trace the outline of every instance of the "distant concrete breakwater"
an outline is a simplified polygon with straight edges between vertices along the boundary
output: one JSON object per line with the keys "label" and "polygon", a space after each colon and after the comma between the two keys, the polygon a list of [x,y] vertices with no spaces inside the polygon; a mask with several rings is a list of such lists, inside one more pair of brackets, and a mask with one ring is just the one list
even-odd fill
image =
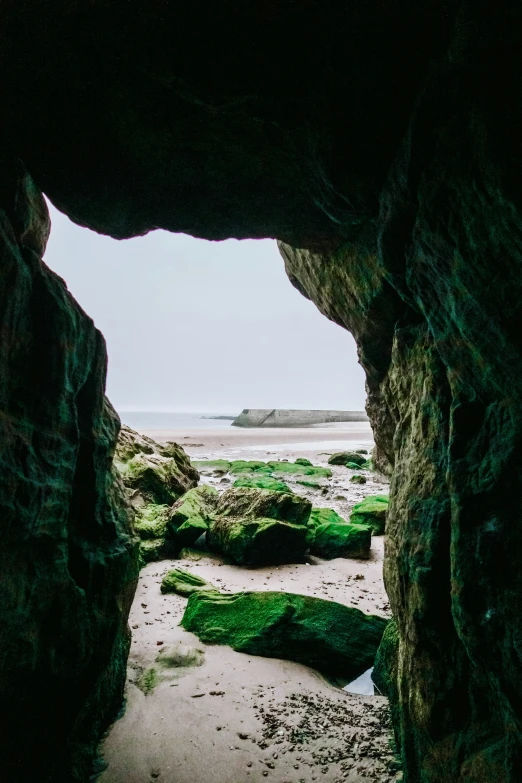
{"label": "distant concrete breakwater", "polygon": [[364,411],[307,410],[263,409],[245,409],[232,421],[232,426],[243,427],[299,427],[325,423],[342,422],[368,422],[368,417]]}

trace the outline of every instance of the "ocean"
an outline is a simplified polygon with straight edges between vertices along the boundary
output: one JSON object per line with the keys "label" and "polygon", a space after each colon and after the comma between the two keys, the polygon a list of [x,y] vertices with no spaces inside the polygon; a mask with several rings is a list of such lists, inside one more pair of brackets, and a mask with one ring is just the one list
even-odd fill
{"label": "ocean", "polygon": [[[232,425],[232,418],[239,414],[227,413],[188,413],[152,411],[118,411],[122,422],[137,431],[150,430],[164,430],[227,429]],[[213,418],[218,416],[230,416],[229,420]]]}

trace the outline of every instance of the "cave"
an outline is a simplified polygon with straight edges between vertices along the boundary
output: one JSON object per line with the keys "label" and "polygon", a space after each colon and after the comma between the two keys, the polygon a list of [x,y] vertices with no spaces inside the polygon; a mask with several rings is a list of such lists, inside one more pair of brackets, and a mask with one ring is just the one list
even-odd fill
{"label": "cave", "polygon": [[363,2],[167,2],[3,2],[0,91],[3,109],[0,193],[2,295],[0,304],[2,573],[0,697],[0,778],[11,783],[85,781],[99,737],[120,710],[130,638],[127,621],[138,573],[136,540],[112,460],[120,422],[104,400],[106,359],[103,336],[41,260],[50,228],[43,193],[75,222],[119,239],[161,228],[209,239],[276,237],[291,282],[325,314],[354,335],[366,377],[369,413],[376,440],[376,461],[392,477],[384,580],[400,634],[397,675],[390,701],[407,783],[516,783],[522,766],[521,711],[522,632],[520,614],[522,543],[520,477],[522,438],[520,265],[522,256],[519,117],[521,7],[513,2],[370,0]]}

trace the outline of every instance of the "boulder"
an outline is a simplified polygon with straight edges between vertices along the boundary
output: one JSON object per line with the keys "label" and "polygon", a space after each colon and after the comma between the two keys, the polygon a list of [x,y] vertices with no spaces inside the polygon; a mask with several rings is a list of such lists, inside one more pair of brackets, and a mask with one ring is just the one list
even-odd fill
{"label": "boulder", "polygon": [[309,466],[313,467],[313,466],[312,462],[305,458],[300,457],[300,458],[295,459],[295,463],[296,465]]}
{"label": "boulder", "polygon": [[361,454],[357,452],[339,452],[330,456],[328,460],[328,464],[333,465],[343,465],[345,466],[349,463],[351,463],[358,467],[362,465],[366,462],[366,458]]}
{"label": "boulder", "polygon": [[135,522],[135,530],[140,539],[140,567],[151,561],[163,559],[170,556],[175,556],[177,549],[175,542],[166,542],[167,523],[170,510],[167,505],[147,504],[136,509]]}
{"label": "boulder", "polygon": [[387,495],[374,495],[367,497],[362,501],[353,507],[350,518],[350,523],[355,524],[369,525],[372,529],[374,535],[380,535],[384,534],[389,498]]}
{"label": "boulder", "polygon": [[312,507],[310,501],[298,495],[254,488],[231,488],[222,494],[216,508],[216,515],[222,517],[238,517],[249,518],[264,517],[304,525],[308,523]]}
{"label": "boulder", "polygon": [[365,484],[367,481],[366,477],[360,474],[354,474],[350,479],[350,483],[359,484]]}
{"label": "boulder", "polygon": [[313,508],[309,522],[310,533],[309,537],[311,554],[327,559],[331,559],[339,557],[362,559],[368,559],[370,555],[371,541],[371,528],[367,525],[357,525],[349,523],[333,510],[326,508]]}
{"label": "boulder", "polygon": [[288,493],[291,492],[290,488],[283,482],[266,475],[258,475],[246,476],[236,480],[233,485],[235,488],[244,487],[270,490]]}
{"label": "boulder", "polygon": [[181,624],[185,629],[194,633],[205,643],[230,645],[236,651],[256,655],[292,660],[317,669],[325,674],[350,679],[358,676],[371,667],[387,623],[386,619],[373,615],[367,615],[357,609],[347,607],[338,603],[313,597],[281,592],[246,592],[230,595],[200,591],[190,596]]}
{"label": "boulder", "polygon": [[163,594],[168,593],[175,593],[187,597],[194,593],[202,590],[219,592],[215,587],[202,578],[182,569],[173,569],[165,575],[161,583],[161,591]]}
{"label": "boulder", "polygon": [[191,464],[189,459],[182,447],[175,443],[159,444],[149,437],[143,436],[126,426],[122,426],[118,440],[114,462],[122,477],[125,487],[128,489],[132,504],[136,507],[151,504],[170,505],[191,488],[196,486],[199,480],[199,473]]}
{"label": "boulder", "polygon": [[302,561],[308,546],[308,530],[306,526],[311,512],[311,503],[304,498],[290,493],[251,488],[231,488],[222,495],[216,509],[216,516],[212,521],[206,538],[209,548],[225,555],[237,564],[255,566],[259,565]]}
{"label": "boulder", "polygon": [[170,511],[168,522],[168,536],[176,540],[180,548],[194,544],[199,537],[207,531],[212,515],[216,508],[219,498],[216,488],[204,485],[190,490],[175,503]]}

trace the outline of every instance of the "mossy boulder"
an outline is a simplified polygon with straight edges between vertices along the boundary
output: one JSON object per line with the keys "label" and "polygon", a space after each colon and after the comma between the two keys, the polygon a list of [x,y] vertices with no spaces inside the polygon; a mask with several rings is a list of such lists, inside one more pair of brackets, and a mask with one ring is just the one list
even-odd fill
{"label": "mossy boulder", "polygon": [[315,479],[312,477],[306,478],[297,479],[296,484],[312,489],[322,489],[327,486],[327,482],[321,479]]}
{"label": "mossy boulder", "polygon": [[366,457],[357,452],[349,452],[345,451],[336,453],[330,456],[328,460],[328,464],[335,465],[342,465],[347,466],[350,462],[357,467],[363,465],[366,461]]}
{"label": "mossy boulder", "polygon": [[249,518],[264,517],[304,525],[308,523],[312,507],[310,501],[296,494],[263,489],[243,487],[239,488],[233,487],[223,493],[219,499],[216,509],[216,516],[225,517],[236,517]]}
{"label": "mossy boulder", "polygon": [[309,524],[310,531],[309,535],[310,549],[311,554],[327,559],[331,559],[339,557],[362,559],[368,559],[370,555],[371,543],[371,528],[366,525],[356,525],[349,523],[333,510],[326,508],[314,508],[311,513]]}
{"label": "mossy boulder", "polygon": [[184,596],[188,596],[195,592],[203,590],[210,591],[216,591],[215,587],[202,578],[196,575],[182,569],[173,569],[166,574],[163,579],[160,588],[162,593],[175,593]]}
{"label": "mossy boulder", "polygon": [[219,459],[217,460],[193,460],[191,463],[194,468],[204,475],[209,475],[217,472],[225,474],[229,472],[232,464],[227,460]]}
{"label": "mossy boulder", "polygon": [[173,505],[168,520],[168,535],[172,538],[176,538],[180,548],[194,544],[197,539],[207,531],[212,515],[216,508],[219,498],[216,488],[204,485],[190,490]]}
{"label": "mossy boulder", "polygon": [[254,566],[301,561],[308,547],[308,530],[306,526],[310,515],[311,505],[309,501],[294,494],[246,487],[228,489],[221,497],[216,509],[216,515],[212,521],[207,534],[207,544],[211,550],[224,554],[237,564]]}
{"label": "mossy boulder", "polygon": [[385,495],[375,495],[367,497],[362,501],[354,506],[351,513],[350,520],[351,524],[358,524],[369,525],[372,529],[374,535],[382,535],[385,531],[385,526],[389,500],[389,496]]}
{"label": "mossy boulder", "polygon": [[140,539],[140,565],[156,560],[175,555],[178,549],[177,544],[173,541],[166,541],[168,520],[170,511],[168,505],[149,504],[136,508],[134,528]]}
{"label": "mossy boulder", "polygon": [[196,486],[199,480],[199,473],[191,464],[189,458],[180,445],[170,442],[161,445],[150,438],[143,436],[126,426],[122,426],[119,436],[114,459],[114,464],[120,473],[133,505],[137,507],[152,504],[170,505],[191,488]]}
{"label": "mossy boulder", "polygon": [[388,624],[384,633],[376,655],[372,675],[372,679],[380,692],[385,696],[390,697],[392,689],[397,688],[398,659],[399,651],[399,634],[396,622],[392,619]]}
{"label": "mossy boulder", "polygon": [[312,462],[305,458],[300,457],[302,458],[299,458],[295,459],[295,464],[305,466],[313,466]]}
{"label": "mossy boulder", "polygon": [[194,633],[204,642],[210,644],[227,644],[237,651],[255,655],[292,660],[312,667],[328,675],[352,679],[361,674],[373,664],[387,621],[379,616],[365,614],[357,609],[347,607],[338,603],[313,597],[281,592],[249,592],[227,595],[201,591],[190,596],[181,624],[185,629]]}
{"label": "mossy boulder", "polygon": [[366,559],[370,558],[371,540],[371,528],[366,525],[355,525],[344,522],[340,524],[330,523],[320,525],[315,529],[313,542],[310,548],[311,553],[324,559],[343,558]]}
{"label": "mossy boulder", "polygon": [[353,475],[350,479],[350,483],[359,484],[365,484],[367,481],[366,477],[360,474],[355,474],[357,475]]}
{"label": "mossy boulder", "polygon": [[244,487],[270,490],[279,492],[290,493],[291,491],[287,484],[271,477],[271,476],[261,474],[255,475],[240,478],[235,481],[233,487]]}

